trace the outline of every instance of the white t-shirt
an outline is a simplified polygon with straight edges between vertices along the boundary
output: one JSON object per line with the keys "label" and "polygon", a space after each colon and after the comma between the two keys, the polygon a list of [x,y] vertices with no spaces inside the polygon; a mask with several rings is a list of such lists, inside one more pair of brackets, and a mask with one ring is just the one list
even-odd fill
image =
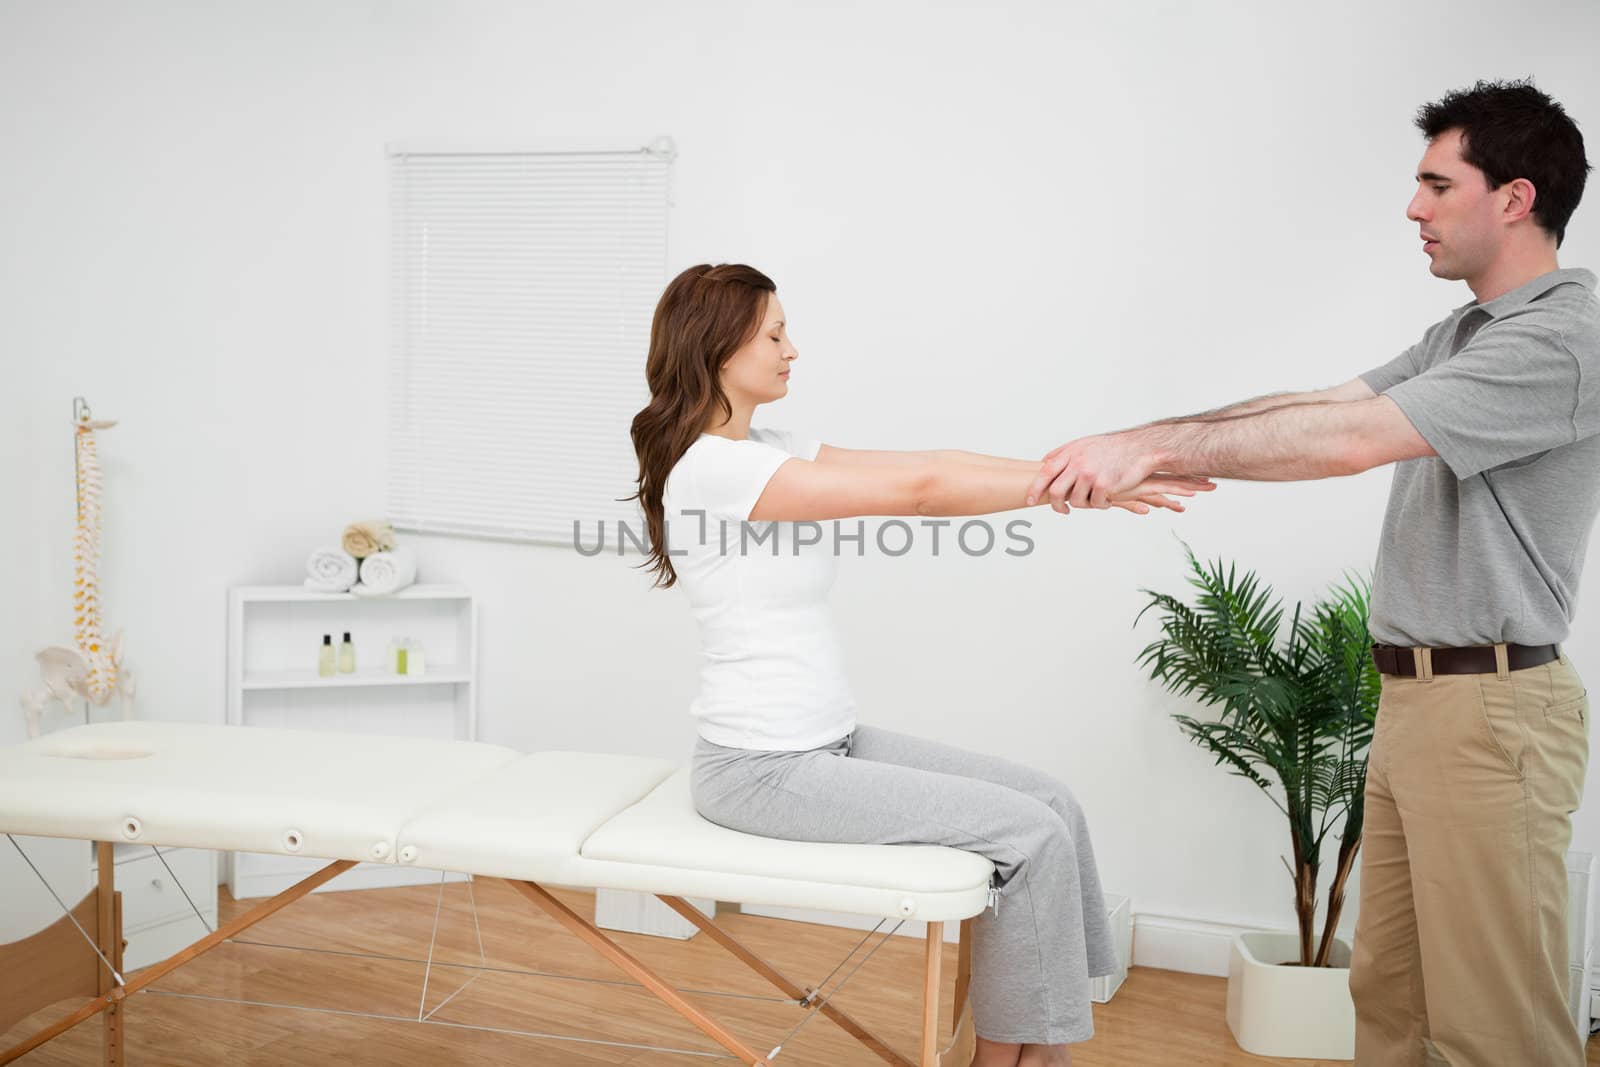
{"label": "white t-shirt", "polygon": [[738,441],[703,433],[671,470],[663,492],[667,547],[680,584],[687,593],[700,630],[703,655],[700,690],[690,709],[701,737],[720,746],[786,752],[814,748],[841,739],[855,728],[855,707],[843,670],[840,646],[825,599],[837,569],[832,538],[818,536],[816,523],[748,522],[749,514],[775,471],[790,458],[814,459],[822,444],[780,431],[751,429],[749,439]]}

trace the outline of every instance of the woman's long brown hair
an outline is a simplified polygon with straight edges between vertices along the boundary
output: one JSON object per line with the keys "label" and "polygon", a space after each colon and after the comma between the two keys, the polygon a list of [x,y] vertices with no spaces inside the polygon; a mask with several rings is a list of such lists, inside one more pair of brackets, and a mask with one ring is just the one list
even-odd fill
{"label": "woman's long brown hair", "polygon": [[775,284],[761,272],[743,264],[699,265],[684,270],[667,286],[654,312],[646,370],[651,400],[631,421],[631,436],[639,466],[636,494],[626,499],[638,499],[647,521],[650,547],[645,567],[655,574],[654,587],[669,588],[677,581],[667,551],[663,497],[667,475],[711,422],[714,410],[723,419],[731,417],[732,407],[720,383],[719,372],[728,359],[759,329],[769,293],[775,292]]}

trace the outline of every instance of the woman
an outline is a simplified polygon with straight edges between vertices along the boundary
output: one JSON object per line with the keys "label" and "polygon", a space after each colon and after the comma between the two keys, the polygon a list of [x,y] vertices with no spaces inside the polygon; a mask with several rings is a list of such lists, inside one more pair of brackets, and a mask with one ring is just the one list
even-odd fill
{"label": "woman", "polygon": [[[880,452],[842,449],[750,424],[754,408],[787,395],[790,367],[797,358],[772,281],[748,266],[703,264],[684,271],[668,285],[655,312],[646,372],[652,399],[630,428],[639,463],[638,496],[649,523],[651,568],[658,586],[684,585],[700,628],[705,657],[699,693],[691,708],[699,733],[692,766],[692,795],[702,817],[742,832],[805,841],[944,845],[979,853],[995,863],[999,898],[973,925],[972,992],[977,1051],[972,1067],[1038,1067],[1071,1063],[1067,1046],[1092,1034],[1087,979],[1113,972],[1116,962],[1084,814],[1067,789],[1042,771],[858,723],[825,598],[833,577],[835,545],[829,536],[800,536],[799,522],[870,516],[978,516],[1022,507],[1038,463],[957,452]],[[1117,505],[1143,514],[1153,507],[1183,508],[1173,497],[1212,487],[1202,479],[1154,477]]]}

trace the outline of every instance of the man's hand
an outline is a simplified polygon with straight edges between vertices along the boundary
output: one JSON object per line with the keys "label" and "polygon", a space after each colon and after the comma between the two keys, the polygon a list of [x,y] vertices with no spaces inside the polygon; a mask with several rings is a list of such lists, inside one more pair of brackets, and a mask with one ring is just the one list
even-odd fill
{"label": "man's hand", "polygon": [[[1037,503],[1046,492],[1053,510],[1066,515],[1072,507],[1109,508],[1127,500],[1178,490],[1154,488],[1146,492],[1144,484],[1156,474],[1161,457],[1142,440],[1138,430],[1083,438],[1062,445],[1045,456],[1038,474],[1029,488],[1027,498],[1029,505]],[[1162,474],[1159,479],[1165,484],[1203,491],[1216,487],[1209,480]]]}

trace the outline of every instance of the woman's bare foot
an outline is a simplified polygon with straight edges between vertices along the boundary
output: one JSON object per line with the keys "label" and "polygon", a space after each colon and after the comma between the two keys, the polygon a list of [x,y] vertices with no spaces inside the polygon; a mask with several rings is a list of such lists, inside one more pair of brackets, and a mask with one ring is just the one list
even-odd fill
{"label": "woman's bare foot", "polygon": [[1060,1044],[1056,1045],[1028,1044],[1023,1046],[1017,1063],[1018,1067],[1071,1067],[1072,1059],[1069,1045]]}
{"label": "woman's bare foot", "polygon": [[993,1042],[980,1037],[976,1039],[976,1051],[969,1067],[1018,1067],[1020,1055],[1024,1047],[1020,1044]]}

